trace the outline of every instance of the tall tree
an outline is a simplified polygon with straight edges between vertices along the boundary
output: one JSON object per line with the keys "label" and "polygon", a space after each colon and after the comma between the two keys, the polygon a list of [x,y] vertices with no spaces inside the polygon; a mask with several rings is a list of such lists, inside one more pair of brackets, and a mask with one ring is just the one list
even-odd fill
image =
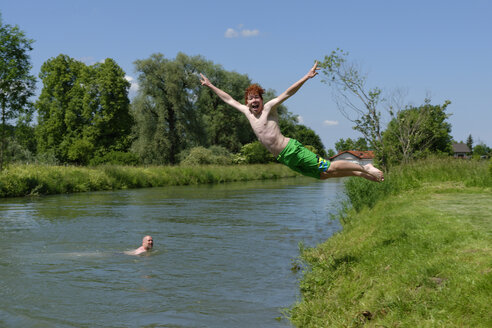
{"label": "tall tree", "polygon": [[401,162],[405,163],[415,159],[423,157],[431,153],[450,153],[451,149],[451,125],[446,121],[449,116],[445,111],[450,102],[446,101],[443,105],[431,105],[430,100],[426,99],[425,104],[419,107],[415,107],[409,106],[405,109],[393,114],[393,118],[388,125],[388,129],[384,132],[385,150],[386,156],[389,164],[397,164]]}
{"label": "tall tree", "polygon": [[40,76],[43,82],[43,88],[36,104],[38,111],[38,125],[36,133],[38,144],[38,153],[52,153],[59,161],[67,163],[87,164],[89,160],[96,156],[100,156],[112,150],[125,151],[130,145],[130,138],[132,121],[129,111],[128,91],[130,86],[121,68],[111,59],[106,59],[104,63],[87,66],[83,63],[64,55],[50,59],[42,65]]}
{"label": "tall tree", "polygon": [[381,121],[381,112],[379,107],[383,101],[381,88],[367,88],[367,77],[361,73],[359,68],[355,64],[348,61],[348,53],[338,49],[327,56],[319,64],[326,78],[324,82],[335,88],[334,97],[339,110],[344,116],[355,124],[353,128],[361,133],[375,152],[378,159],[381,164],[385,164],[383,149],[383,129]]}
{"label": "tall tree", "polygon": [[35,82],[35,77],[30,74],[31,65],[28,52],[32,50],[32,46],[33,40],[27,38],[24,33],[16,26],[4,25],[0,16],[0,108],[1,112],[0,151],[0,170],[2,170],[4,165],[4,152],[8,136],[7,135],[9,130],[7,126],[9,120],[24,118],[29,118],[32,112],[32,107],[29,98],[34,94]]}
{"label": "tall tree", "polygon": [[89,67],[87,77],[85,78],[87,87],[84,97],[84,108],[83,113],[85,120],[90,122],[90,124],[85,125],[83,131],[83,136],[93,144],[95,148],[95,156],[101,156],[106,153],[112,151],[126,151],[132,143],[130,137],[133,120],[130,114],[128,92],[130,84],[125,78],[125,73],[116,63],[113,59],[108,58],[103,63],[99,63]]}
{"label": "tall tree", "polygon": [[471,134],[470,133],[467,139],[466,144],[472,153],[473,153],[473,139]]}
{"label": "tall tree", "polygon": [[239,99],[244,98],[244,91],[250,82],[246,76],[225,71],[221,66],[215,65],[199,56],[192,57],[179,53],[174,60],[167,59],[161,54],[154,54],[148,59],[135,61],[136,68],[139,73],[139,93],[132,103],[132,111],[136,121],[135,129],[136,139],[133,146],[134,151],[141,155],[145,163],[173,164],[177,162],[177,154],[184,149],[195,146],[207,146],[215,145],[222,146],[233,152],[239,151],[242,145],[253,141],[255,137],[248,124],[247,120],[237,111],[230,108],[217,97],[201,86],[197,76],[199,72],[208,76],[217,85]]}
{"label": "tall tree", "polygon": [[198,80],[187,56],[179,53],[174,61],[166,59],[162,54],[152,54],[149,59],[135,61],[136,69],[139,73],[139,93],[132,105],[132,110],[136,123],[135,131],[136,139],[133,148],[143,159],[147,163],[164,164],[169,163],[174,165],[177,161],[177,154],[186,147],[187,143],[193,141],[193,129],[189,128],[194,125],[193,106],[194,96],[193,91],[198,85]]}
{"label": "tall tree", "polygon": [[38,112],[38,124],[36,132],[38,153],[51,153],[61,162],[69,162],[69,151],[71,147],[77,140],[82,139],[82,135],[83,125],[89,124],[83,115],[83,102],[85,85],[83,76],[86,69],[84,64],[69,57],[61,54],[55,58],[47,60],[42,66],[39,76],[43,83],[43,87],[40,95],[35,105]]}

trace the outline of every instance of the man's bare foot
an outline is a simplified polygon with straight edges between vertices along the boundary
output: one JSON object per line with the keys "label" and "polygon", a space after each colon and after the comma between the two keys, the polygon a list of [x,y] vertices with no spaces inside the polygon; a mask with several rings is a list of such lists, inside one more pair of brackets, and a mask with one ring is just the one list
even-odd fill
{"label": "man's bare foot", "polygon": [[374,182],[380,182],[380,180],[374,176],[370,174],[362,172],[356,172],[355,176],[356,175],[358,176]]}
{"label": "man's bare foot", "polygon": [[374,180],[372,179],[368,179],[372,181],[379,182],[384,181],[384,179],[383,172],[380,170],[376,168],[371,164],[367,164],[363,166],[367,173],[369,175],[375,178]]}

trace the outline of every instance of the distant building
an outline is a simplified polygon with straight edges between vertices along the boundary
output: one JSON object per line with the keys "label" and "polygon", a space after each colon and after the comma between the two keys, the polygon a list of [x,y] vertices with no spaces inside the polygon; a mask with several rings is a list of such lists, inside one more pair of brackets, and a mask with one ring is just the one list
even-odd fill
{"label": "distant building", "polygon": [[456,143],[452,145],[454,156],[456,158],[469,158],[471,153],[471,152],[468,146],[464,143]]}
{"label": "distant building", "polygon": [[362,165],[368,164],[373,162],[374,156],[374,152],[372,151],[366,151],[350,150],[348,151],[344,151],[336,155],[329,158],[330,161],[334,161],[343,160],[348,161]]}

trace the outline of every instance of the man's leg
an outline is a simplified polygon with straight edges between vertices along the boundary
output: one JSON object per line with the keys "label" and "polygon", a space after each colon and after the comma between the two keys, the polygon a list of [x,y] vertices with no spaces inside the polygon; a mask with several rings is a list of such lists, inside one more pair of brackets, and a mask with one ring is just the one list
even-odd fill
{"label": "man's leg", "polygon": [[321,173],[320,179],[324,179],[338,177],[356,176],[361,177],[367,179],[371,181],[379,182],[384,180],[383,172],[376,168],[371,164],[367,164],[363,166],[359,164],[346,161],[335,161],[330,163],[330,165],[327,171]]}

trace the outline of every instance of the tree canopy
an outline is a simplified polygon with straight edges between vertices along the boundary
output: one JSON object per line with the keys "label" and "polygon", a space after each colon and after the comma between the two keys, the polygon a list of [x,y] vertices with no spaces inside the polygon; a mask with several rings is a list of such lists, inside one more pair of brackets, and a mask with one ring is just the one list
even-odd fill
{"label": "tree canopy", "polygon": [[7,141],[7,136],[12,130],[7,125],[10,120],[17,119],[20,126],[30,121],[32,113],[32,108],[30,98],[34,94],[35,82],[35,77],[30,74],[31,66],[29,53],[32,49],[33,40],[27,38],[24,33],[19,27],[3,24],[0,16],[0,104],[1,116],[0,137],[1,141],[0,150],[0,171],[3,167],[4,161],[4,153]]}
{"label": "tree canopy", "polygon": [[43,64],[39,75],[43,83],[43,88],[36,104],[38,112],[37,140],[38,152],[52,154],[59,162],[68,163],[87,164],[89,160],[97,156],[101,156],[110,151],[127,150],[131,142],[130,135],[132,123],[132,118],[129,113],[128,91],[130,84],[124,77],[124,71],[111,59],[107,59],[102,63],[89,66],[66,55],[60,55],[55,58],[50,59]]}

